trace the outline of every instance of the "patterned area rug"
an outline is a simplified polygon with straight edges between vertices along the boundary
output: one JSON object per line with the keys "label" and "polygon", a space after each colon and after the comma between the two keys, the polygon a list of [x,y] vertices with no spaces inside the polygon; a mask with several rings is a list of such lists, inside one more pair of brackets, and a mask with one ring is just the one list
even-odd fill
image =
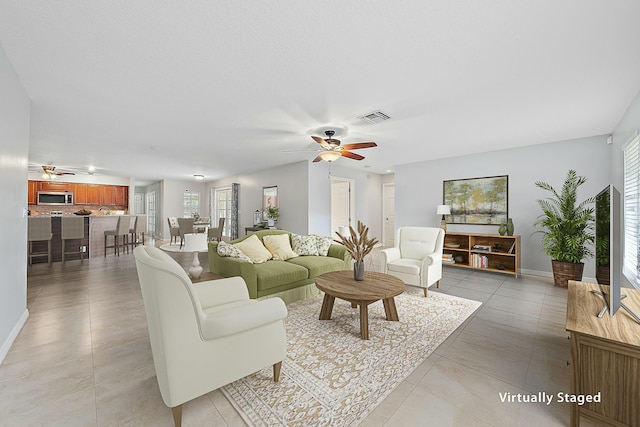
{"label": "patterned area rug", "polygon": [[331,321],[318,320],[323,295],[290,304],[286,325],[288,340],[287,357],[283,363],[280,383],[273,383],[271,366],[222,388],[224,394],[239,412],[249,426],[354,426],[361,421],[470,315],[480,306],[479,302],[433,292],[425,299],[421,288],[408,287],[406,292],[395,298],[400,322],[386,321],[382,301],[369,305],[369,328],[370,340],[361,340],[359,332],[359,309],[352,309],[350,303],[336,298]]}

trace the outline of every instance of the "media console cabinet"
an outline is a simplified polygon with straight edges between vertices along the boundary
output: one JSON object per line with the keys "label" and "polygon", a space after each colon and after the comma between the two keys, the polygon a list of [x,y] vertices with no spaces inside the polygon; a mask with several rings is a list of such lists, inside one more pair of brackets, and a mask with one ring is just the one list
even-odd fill
{"label": "media console cabinet", "polygon": [[[570,426],[579,427],[581,415],[599,422],[617,426],[640,426],[640,325],[622,308],[612,317],[606,312],[601,319],[596,316],[603,306],[603,299],[590,291],[599,289],[597,284],[583,282],[569,281],[568,286],[566,330],[570,333],[571,361],[570,393],[574,395],[600,395],[600,402],[586,402],[582,405],[570,403]],[[622,293],[628,296],[622,301],[636,313],[640,312],[640,291],[622,287]]]}
{"label": "media console cabinet", "polygon": [[446,232],[445,236],[443,254],[449,254],[455,262],[443,262],[443,265],[466,268],[479,269],[512,274],[517,276],[520,272],[520,235],[507,236],[488,234],[476,234],[453,232]]}

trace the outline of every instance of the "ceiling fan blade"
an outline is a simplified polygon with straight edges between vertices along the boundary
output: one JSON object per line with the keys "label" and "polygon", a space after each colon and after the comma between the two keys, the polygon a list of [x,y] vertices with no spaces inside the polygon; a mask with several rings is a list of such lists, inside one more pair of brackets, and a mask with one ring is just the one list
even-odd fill
{"label": "ceiling fan blade", "polygon": [[347,157],[351,159],[358,160],[362,160],[366,157],[361,156],[361,155],[344,150],[343,151],[342,149],[341,154],[343,157]]}
{"label": "ceiling fan blade", "polygon": [[317,156],[313,161],[314,163],[317,162],[321,161],[323,159],[319,156]]}
{"label": "ceiling fan blade", "polygon": [[357,143],[347,144],[343,146],[343,149],[347,150],[360,149],[374,147],[378,145],[374,142],[360,142],[362,143]]}
{"label": "ceiling fan blade", "polygon": [[311,136],[317,143],[324,147],[329,148],[330,146],[325,140],[319,137],[315,136]]}
{"label": "ceiling fan blade", "polygon": [[54,172],[54,174],[59,175],[75,175],[75,173],[71,172]]}

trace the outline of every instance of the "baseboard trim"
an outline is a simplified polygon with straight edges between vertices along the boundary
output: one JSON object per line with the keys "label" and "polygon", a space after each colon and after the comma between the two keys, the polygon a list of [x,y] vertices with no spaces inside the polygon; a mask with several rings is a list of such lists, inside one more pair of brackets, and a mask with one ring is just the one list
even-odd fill
{"label": "baseboard trim", "polygon": [[27,308],[25,310],[9,335],[5,341],[0,349],[0,365],[2,364],[12,345],[29,317],[29,312]]}

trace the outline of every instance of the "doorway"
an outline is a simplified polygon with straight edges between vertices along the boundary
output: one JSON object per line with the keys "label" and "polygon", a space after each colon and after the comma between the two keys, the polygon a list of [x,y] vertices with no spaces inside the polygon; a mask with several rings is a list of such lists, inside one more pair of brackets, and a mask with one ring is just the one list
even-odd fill
{"label": "doorway", "polygon": [[394,246],[395,230],[395,184],[392,184],[383,184],[383,246],[390,247]]}
{"label": "doorway", "polygon": [[355,193],[354,188],[355,184],[353,180],[341,178],[331,177],[331,236],[334,236],[340,227],[347,227],[352,226],[352,219],[355,214],[354,210],[355,202],[354,204]]}

